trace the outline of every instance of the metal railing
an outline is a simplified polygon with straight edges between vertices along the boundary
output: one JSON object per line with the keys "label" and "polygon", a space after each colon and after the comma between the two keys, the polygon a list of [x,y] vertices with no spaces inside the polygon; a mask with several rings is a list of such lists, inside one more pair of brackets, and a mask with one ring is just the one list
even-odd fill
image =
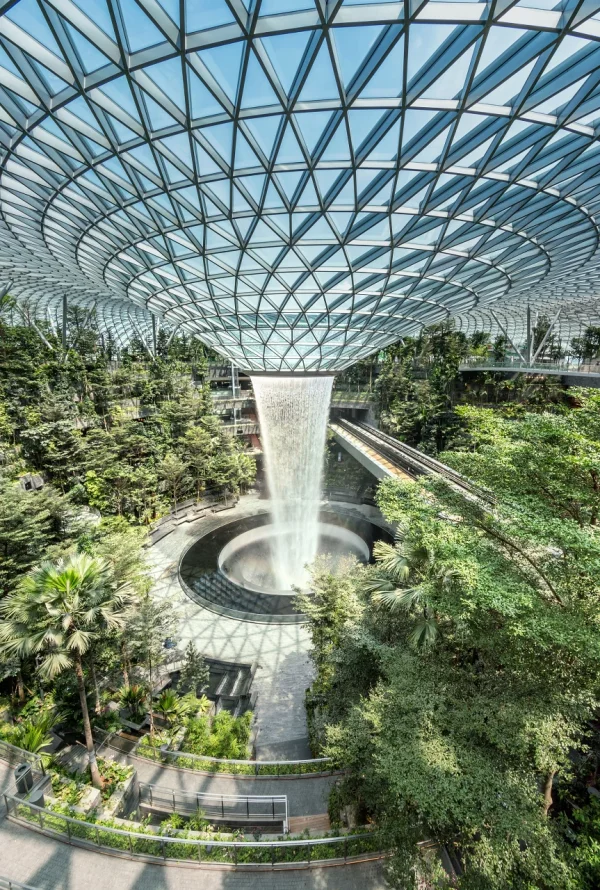
{"label": "metal railing", "polygon": [[9,794],[3,794],[8,816],[21,823],[34,825],[47,834],[62,836],[67,842],[102,850],[120,851],[127,856],[153,860],[183,860],[201,863],[216,862],[234,865],[248,863],[269,868],[284,864],[300,863],[307,864],[336,860],[341,864],[350,858],[383,855],[378,834],[374,832],[328,838],[269,842],[219,841],[168,836],[117,829],[68,817],[23,801]]}
{"label": "metal railing", "polygon": [[37,890],[29,885],[24,884],[6,877],[0,876],[0,890]]}
{"label": "metal railing", "polygon": [[193,754],[182,750],[171,750],[162,745],[159,749],[149,749],[144,747],[140,753],[138,744],[131,753],[154,760],[161,760],[166,763],[175,761],[175,765],[180,767],[211,772],[230,772],[234,774],[261,775],[301,775],[324,772],[330,773],[335,771],[332,765],[331,758],[318,758],[307,760],[273,761],[262,761],[226,759]]}
{"label": "metal railing", "polygon": [[337,388],[332,391],[331,402],[332,405],[347,403],[364,404],[370,404],[376,402],[377,398],[375,392],[371,390],[362,391],[338,389]]}
{"label": "metal railing", "polygon": [[162,812],[175,812],[181,815],[194,814],[198,809],[202,810],[207,819],[252,823],[272,823],[283,824],[283,830],[287,831],[288,819],[288,811],[287,796],[246,796],[213,794],[202,792],[192,792],[170,789],[155,784],[139,783],[139,803]]}
{"label": "metal railing", "polygon": [[3,740],[0,740],[0,759],[7,761],[12,767],[19,763],[26,762],[31,763],[40,773],[45,774],[45,770],[42,757],[38,754],[27,751],[11,744]]}
{"label": "metal railing", "polygon": [[584,362],[578,359],[568,359],[564,361],[527,361],[517,357],[507,357],[501,360],[494,360],[483,357],[469,356],[459,364],[459,369],[467,368],[474,369],[490,369],[522,371],[529,370],[563,373],[579,373],[600,374],[600,363]]}

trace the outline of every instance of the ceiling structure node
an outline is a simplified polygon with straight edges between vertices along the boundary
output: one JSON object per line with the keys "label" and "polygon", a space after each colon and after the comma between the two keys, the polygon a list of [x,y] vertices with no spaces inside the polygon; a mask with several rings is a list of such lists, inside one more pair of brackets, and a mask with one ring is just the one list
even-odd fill
{"label": "ceiling structure node", "polygon": [[0,0],[0,267],[16,298],[38,317],[59,317],[63,299],[96,310],[100,325],[122,339],[148,330],[153,314],[171,327],[193,334],[245,369],[275,371],[337,370],[424,326],[454,316],[465,330],[490,325],[491,310],[522,313],[526,303],[548,314],[559,311],[565,325],[598,320],[600,165],[600,2],[533,0],[478,2],[325,0]]}

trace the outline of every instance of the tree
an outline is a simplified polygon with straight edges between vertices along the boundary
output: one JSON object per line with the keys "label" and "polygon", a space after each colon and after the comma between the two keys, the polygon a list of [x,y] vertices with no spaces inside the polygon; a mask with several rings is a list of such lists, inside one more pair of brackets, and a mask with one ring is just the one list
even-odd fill
{"label": "tree", "polygon": [[177,616],[173,609],[165,609],[164,605],[156,601],[147,593],[139,599],[134,611],[130,615],[128,621],[128,648],[133,660],[143,665],[146,673],[149,702],[150,724],[150,733],[154,736],[154,728],[152,698],[158,670],[173,657],[172,650],[165,645],[175,641],[175,627]]}
{"label": "tree", "polygon": [[73,668],[76,675],[92,782],[98,788],[102,783],[96,760],[88,708],[83,665],[83,658],[102,629],[121,629],[124,625],[130,591],[125,587],[114,589],[111,584],[109,565],[105,561],[85,554],[76,553],[54,564],[47,562],[34,569],[25,577],[17,590],[9,595],[0,606],[0,613],[6,619],[0,627],[0,651],[24,658],[34,654],[40,657],[39,671],[41,676],[51,680],[64,671]]}
{"label": "tree", "polygon": [[170,493],[175,512],[177,512],[177,504],[179,496],[189,482],[189,478],[186,465],[176,454],[169,452],[162,461],[159,467],[159,476],[165,483]]}
{"label": "tree", "polygon": [[199,501],[202,490],[205,486],[209,468],[209,461],[221,443],[218,425],[205,423],[187,430],[182,442],[183,451],[196,488],[196,497]]}
{"label": "tree", "polygon": [[586,361],[598,358],[600,355],[600,326],[588,326],[585,330],[582,336],[574,337],[571,341],[571,350],[574,355]]}
{"label": "tree", "polygon": [[[315,603],[305,605],[318,675],[312,688],[323,751],[348,770],[337,789],[340,802],[355,809],[357,821],[374,820],[395,850],[391,871],[398,886],[412,886],[415,868],[424,869],[417,843],[431,836],[455,849],[466,869],[459,886],[481,890],[572,888],[572,872],[557,821],[552,818],[556,776],[570,775],[572,751],[578,748],[596,701],[600,648],[596,602],[600,591],[595,568],[600,562],[600,547],[593,534],[571,519],[561,538],[563,553],[559,559],[548,550],[551,530],[566,523],[521,522],[521,506],[500,500],[491,510],[453,490],[445,481],[434,478],[414,483],[386,482],[380,486],[378,502],[387,520],[400,524],[401,538],[395,547],[379,547],[376,566],[327,581],[329,617],[322,612],[322,579],[315,578]],[[438,632],[427,646],[414,646],[425,603]],[[371,608],[373,587],[382,601],[401,608]]]}
{"label": "tree", "polygon": [[208,683],[210,672],[203,655],[198,651],[193,641],[190,640],[185,651],[185,661],[181,670],[180,679],[181,686],[189,688],[197,696],[198,691],[202,692]]}

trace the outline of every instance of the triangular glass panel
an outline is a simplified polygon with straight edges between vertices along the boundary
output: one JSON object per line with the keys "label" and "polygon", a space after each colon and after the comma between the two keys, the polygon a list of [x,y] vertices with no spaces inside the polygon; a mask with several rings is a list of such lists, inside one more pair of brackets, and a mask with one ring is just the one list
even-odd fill
{"label": "triangular glass panel", "polygon": [[347,88],[369,53],[374,44],[384,29],[376,24],[357,27],[335,27],[331,29],[337,53],[337,59],[342,75],[343,84]]}
{"label": "triangular glass panel", "polygon": [[193,169],[193,163],[190,149],[189,136],[185,133],[181,133],[173,136],[162,138],[159,142],[163,145],[179,159],[191,169]]}
{"label": "triangular glass panel", "polygon": [[510,104],[512,100],[517,98],[534,66],[536,60],[533,60],[526,65],[482,98],[485,103],[494,105],[503,106]]}
{"label": "triangular glass panel", "polygon": [[445,25],[437,24],[433,26],[429,24],[411,24],[409,32],[409,40],[407,70],[407,80],[409,84],[421,70],[429,66],[429,61],[455,29],[455,25]]}
{"label": "triangular glass panel", "polygon": [[120,143],[125,143],[134,138],[138,138],[138,134],[133,131],[128,127],[127,127],[117,119],[111,115],[107,115],[108,120],[117,137],[117,141]]}
{"label": "triangular glass panel", "polygon": [[324,41],[311,67],[310,72],[297,100],[301,102],[329,99],[335,99],[339,98],[339,92],[326,42]]}
{"label": "triangular glass panel", "polygon": [[430,142],[423,148],[411,160],[417,163],[432,163],[437,160],[443,151],[445,146],[450,129],[449,125]]}
{"label": "triangular glass panel", "polygon": [[302,171],[296,171],[292,172],[285,172],[277,173],[277,179],[285,194],[289,201],[291,202],[294,193],[302,175]]}
{"label": "triangular glass panel", "polygon": [[465,87],[475,47],[474,45],[468,49],[439,76],[436,80],[421,96],[421,98],[444,99],[451,99],[461,94]]}
{"label": "triangular glass panel", "polygon": [[400,119],[398,120],[378,142],[376,146],[371,153],[367,156],[367,160],[372,161],[388,161],[393,160],[397,157],[399,150]]}
{"label": "triangular glass panel", "polygon": [[312,154],[321,136],[331,117],[331,112],[307,112],[295,114],[295,118],[300,128],[301,133],[310,154]]}
{"label": "triangular glass panel", "polygon": [[550,114],[557,111],[570,101],[585,82],[587,78],[581,78],[576,82],[555,94],[530,110],[541,113]]}
{"label": "triangular glass panel", "polygon": [[209,142],[212,148],[216,150],[229,167],[231,166],[232,158],[233,132],[233,123],[225,123],[203,128],[202,134]]}
{"label": "triangular glass panel", "polygon": [[65,26],[72,43],[81,61],[81,66],[85,74],[90,74],[106,65],[113,64],[111,59],[99,50],[97,46],[81,34],[67,22],[63,20]]}
{"label": "triangular glass panel", "polygon": [[582,49],[590,45],[590,41],[581,37],[569,35],[565,35],[557,45],[550,60],[546,65],[544,71],[544,78],[549,72],[568,59],[572,62],[574,61],[574,56]]}
{"label": "triangular glass panel", "polygon": [[200,51],[196,54],[206,66],[232,103],[236,103],[242,54],[245,43],[238,41],[233,43],[223,45]]}
{"label": "triangular glass panel", "polygon": [[350,161],[350,148],[348,142],[345,119],[342,119],[333,135],[330,139],[324,151],[320,156],[320,161]]}
{"label": "triangular glass panel", "polygon": [[297,140],[295,136],[290,123],[288,123],[277,156],[277,163],[299,163],[304,161],[304,156]]}
{"label": "triangular glass panel", "polygon": [[7,11],[3,11],[3,15],[10,19],[42,45],[53,52],[57,57],[62,58],[62,53],[52,33],[38,4],[35,0],[23,0],[11,6]]}
{"label": "triangular glass panel", "polygon": [[48,90],[49,94],[53,96],[59,93],[68,86],[67,82],[43,65],[30,57],[30,61],[45,84]]}
{"label": "triangular glass panel", "polygon": [[[234,187],[233,196],[233,210],[236,212],[249,211],[253,210],[250,205],[245,198],[238,189]],[[238,220],[238,224],[243,227],[244,220]]]}
{"label": "triangular glass panel", "polygon": [[274,104],[279,105],[279,101],[260,64],[253,51],[250,55],[246,71],[243,93],[241,103],[241,108],[251,108]]}
{"label": "triangular glass panel", "polygon": [[382,116],[382,111],[374,109],[372,110],[361,109],[359,110],[350,110],[348,116],[352,141],[355,155],[359,147],[370,134]]}
{"label": "triangular glass panel", "polygon": [[264,174],[260,175],[243,176],[236,179],[236,181],[245,187],[257,204],[261,201],[264,184],[266,178]]}
{"label": "triangular glass panel", "polygon": [[111,19],[106,0],[95,0],[91,3],[87,0],[74,0],[75,4],[91,19],[99,26],[102,31],[112,39],[115,40],[115,36]]}
{"label": "triangular glass panel", "polygon": [[282,119],[282,115],[273,115],[252,119],[248,119],[245,123],[257,144],[267,158],[270,159],[273,147],[279,128]]}
{"label": "triangular glass panel", "polygon": [[236,143],[234,168],[237,169],[259,167],[263,168],[259,160],[240,130],[238,129],[236,136]]}
{"label": "triangular glass panel", "polygon": [[341,236],[343,236],[347,229],[348,225],[354,214],[350,212],[330,212],[328,215],[329,220],[335,227]]}
{"label": "triangular glass panel", "polygon": [[[134,118],[139,121],[139,117],[136,104],[134,100],[126,76],[121,76],[101,86],[101,92],[116,103],[121,108]],[[91,98],[94,100],[95,90],[91,92]]]}
{"label": "triangular glass panel", "polygon": [[312,178],[309,178],[297,202],[298,205],[305,206],[310,206],[319,205],[320,203],[315,190]]}
{"label": "triangular glass panel", "polygon": [[164,41],[164,37],[155,25],[136,3],[124,2],[119,5],[129,50],[133,53],[153,46]]}
{"label": "triangular glass panel", "polygon": [[360,98],[389,98],[401,96],[402,91],[404,63],[404,37],[402,36],[375,71],[360,94]]}
{"label": "triangular glass panel", "polygon": [[280,208],[284,206],[283,201],[280,195],[272,181],[270,180],[264,202],[263,207],[270,209]]}
{"label": "triangular glass panel", "polygon": [[216,172],[223,173],[222,169],[218,166],[212,157],[205,151],[203,147],[198,144],[196,140],[194,140],[194,147],[200,176],[206,176]]}
{"label": "triangular glass panel", "polygon": [[144,69],[149,78],[160,88],[163,93],[183,111],[185,110],[185,96],[181,65],[180,60],[174,58],[165,60],[149,66]]}
{"label": "triangular glass panel", "polygon": [[523,29],[502,27],[502,26],[493,25],[489,30],[486,37],[484,47],[478,63],[476,78],[476,83],[482,73],[489,67],[507,50],[514,47],[519,40],[525,35],[529,36],[529,32]]}
{"label": "triangular glass panel", "polygon": [[148,115],[151,129],[154,131],[167,127],[174,126],[177,122],[172,116],[148,94],[143,93],[144,102]]}
{"label": "triangular glass panel", "polygon": [[289,94],[292,85],[310,38],[312,32],[307,30],[261,38],[261,41],[285,91]]}
{"label": "triangular glass panel", "polygon": [[425,129],[433,118],[436,116],[437,112],[431,111],[410,109],[405,112],[404,119],[402,141],[402,150],[404,151],[411,141]]}
{"label": "triangular glass panel", "polygon": [[334,182],[336,181],[340,174],[340,170],[332,169],[334,170],[329,169],[319,170],[319,169],[315,171],[315,175],[321,195],[326,196]]}
{"label": "triangular glass panel", "polygon": [[466,155],[456,160],[458,164],[463,167],[472,167],[478,162],[482,160],[485,154],[491,145],[494,137],[490,137],[481,144]]}
{"label": "triangular glass panel", "polygon": [[[215,27],[236,21],[225,0],[194,0],[186,3],[185,24],[186,31],[189,33]],[[177,6],[176,0],[171,0],[174,6]],[[161,4],[164,5],[164,0],[160,0]]]}
{"label": "triangular glass panel", "polygon": [[200,118],[224,112],[224,108],[217,100],[191,68],[190,66],[186,66],[188,81],[190,101],[191,113],[192,118]]}

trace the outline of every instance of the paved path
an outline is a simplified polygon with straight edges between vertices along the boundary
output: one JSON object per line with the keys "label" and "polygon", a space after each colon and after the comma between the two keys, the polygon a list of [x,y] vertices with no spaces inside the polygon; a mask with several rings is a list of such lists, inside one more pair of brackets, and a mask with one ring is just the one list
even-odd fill
{"label": "paved path", "polygon": [[[43,890],[155,890],[230,890],[385,890],[380,861],[345,866],[277,872],[246,872],[176,865],[164,866],[132,860],[71,846],[8,820],[0,804],[0,876],[10,878]],[[12,772],[6,763],[0,760],[0,789],[8,789],[12,784]]]}
{"label": "paved path", "polygon": [[381,862],[372,862],[346,866],[278,872],[238,872],[177,866],[163,866],[129,860],[70,846],[4,819],[0,823],[0,875],[20,881],[40,890],[147,890],[268,890],[384,890]]}
{"label": "paved path", "polygon": [[[125,760],[119,753],[115,757],[122,762],[128,762],[136,768],[139,781],[172,789],[216,794],[249,796],[256,795],[286,795],[288,799],[288,812],[291,817],[323,814],[327,812],[327,806],[329,791],[336,778],[335,776],[306,776],[299,778],[282,777],[278,778],[263,777],[255,778],[244,776],[226,776],[218,774],[205,775],[186,770],[166,767],[138,758],[129,758]],[[110,753],[105,748],[103,753]]]}

